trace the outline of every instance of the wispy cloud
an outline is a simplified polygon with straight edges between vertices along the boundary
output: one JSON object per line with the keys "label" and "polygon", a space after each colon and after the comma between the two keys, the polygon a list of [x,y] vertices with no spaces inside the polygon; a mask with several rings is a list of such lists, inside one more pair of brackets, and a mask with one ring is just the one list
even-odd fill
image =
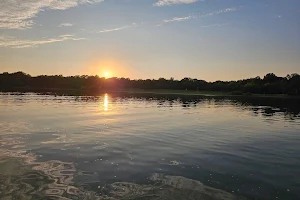
{"label": "wispy cloud", "polygon": [[104,33],[108,32],[119,31],[125,29],[131,28],[132,27],[136,27],[137,25],[138,24],[134,23],[130,25],[126,25],[124,26],[111,29],[103,29],[99,31],[96,31],[96,33]]}
{"label": "wispy cloud", "polygon": [[38,13],[44,10],[65,10],[83,4],[88,4],[99,3],[105,0],[0,0],[0,29],[24,29],[31,28],[34,23],[33,18],[37,16]]}
{"label": "wispy cloud", "polygon": [[57,27],[72,27],[73,25],[74,24],[68,23],[62,23]]}
{"label": "wispy cloud", "polygon": [[13,37],[7,36],[1,36],[0,34],[0,47],[17,48],[23,48],[36,47],[40,45],[52,43],[62,42],[64,41],[71,40],[76,41],[81,40],[85,40],[85,38],[80,38],[76,37],[73,35],[61,35],[57,37],[53,38],[44,39],[40,40],[24,40]]}
{"label": "wispy cloud", "polygon": [[163,20],[163,23],[166,23],[178,21],[185,21],[193,18],[193,16],[189,15],[191,16],[181,17],[175,17],[171,19]]}
{"label": "wispy cloud", "polygon": [[152,5],[157,6],[167,6],[179,4],[189,4],[194,3],[200,0],[158,0],[157,2]]}
{"label": "wispy cloud", "polygon": [[213,12],[200,16],[201,17],[211,16],[223,13],[232,12],[236,11],[238,9],[236,8],[232,7],[234,8],[227,8],[223,9]]}
{"label": "wispy cloud", "polygon": [[[227,8],[219,10],[210,13],[204,14],[191,14],[187,16],[180,17],[176,17],[169,19],[167,19],[160,21],[161,22],[155,25],[157,27],[163,26],[165,24],[173,22],[181,22],[186,21],[192,19],[199,19],[212,16],[217,15],[222,13],[233,12],[237,10],[236,8]],[[137,24],[135,23],[130,24],[132,25],[127,25],[116,28],[110,29],[105,29],[98,31],[92,31],[95,33],[103,33],[108,32],[117,31],[129,28],[138,26],[144,24],[144,22],[142,23]],[[227,24],[214,24],[206,26],[201,26],[204,28],[221,26],[229,25]]]}
{"label": "wispy cloud", "polygon": [[213,24],[211,25],[202,26],[200,27],[205,28],[218,27],[226,26],[229,24]]}
{"label": "wispy cloud", "polygon": [[[162,21],[162,23],[179,22],[180,22],[192,19],[199,19],[212,16],[217,15],[222,13],[233,12],[237,10],[236,8],[225,8],[227,9],[223,9],[215,11],[210,13],[204,14],[198,14],[190,15],[183,17],[175,17],[171,19],[166,19]],[[160,23],[159,25],[161,25]]]}

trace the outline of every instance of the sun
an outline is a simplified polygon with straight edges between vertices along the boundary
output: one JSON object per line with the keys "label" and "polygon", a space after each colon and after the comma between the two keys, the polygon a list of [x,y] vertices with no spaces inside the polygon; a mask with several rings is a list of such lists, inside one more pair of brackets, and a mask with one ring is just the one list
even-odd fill
{"label": "sun", "polygon": [[109,73],[107,72],[103,73],[105,74],[105,78],[108,78],[109,77]]}

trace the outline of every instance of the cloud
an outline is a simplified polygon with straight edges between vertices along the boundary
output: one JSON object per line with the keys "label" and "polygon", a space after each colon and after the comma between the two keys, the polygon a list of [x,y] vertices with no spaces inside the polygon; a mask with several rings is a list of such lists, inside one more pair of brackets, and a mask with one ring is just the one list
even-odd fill
{"label": "cloud", "polygon": [[192,19],[199,19],[212,16],[220,14],[229,12],[233,12],[237,10],[236,8],[227,8],[219,10],[209,13],[205,14],[199,14],[201,15],[197,14],[191,15],[184,17],[175,17],[171,19],[166,19],[162,21],[162,23],[179,22],[180,22]]}
{"label": "cloud", "polygon": [[221,14],[222,13],[233,12],[237,10],[236,8],[227,8],[223,9],[213,12],[203,15],[199,16],[202,17],[211,16]]}
{"label": "cloud", "polygon": [[104,33],[108,32],[119,31],[125,29],[132,28],[130,27],[135,27],[138,25],[135,23],[130,24],[132,25],[126,25],[121,27],[110,29],[105,29],[98,31],[95,32],[98,33]]}
{"label": "cloud", "polygon": [[64,10],[84,4],[88,4],[99,3],[105,0],[0,0],[0,29],[26,29],[32,27],[34,23],[33,18],[36,17],[39,12],[46,10]]}
{"label": "cloud", "polygon": [[168,6],[178,4],[189,4],[197,2],[199,0],[157,0],[159,1],[153,4],[155,6]]}
{"label": "cloud", "polygon": [[178,21],[184,21],[194,18],[192,16],[189,16],[185,17],[175,17],[171,19],[163,20],[163,23],[166,23]]}
{"label": "cloud", "polygon": [[0,47],[17,48],[23,48],[36,47],[40,45],[52,43],[61,42],[71,40],[76,41],[81,40],[85,40],[85,38],[80,38],[76,37],[73,35],[61,35],[57,37],[53,38],[44,39],[40,40],[26,40],[18,39],[14,37],[6,36],[1,36],[0,34]]}
{"label": "cloud", "polygon": [[73,25],[74,24],[68,23],[62,23],[57,27],[72,27]]}
{"label": "cloud", "polygon": [[218,27],[226,26],[229,24],[211,24],[213,25],[201,26],[203,28]]}

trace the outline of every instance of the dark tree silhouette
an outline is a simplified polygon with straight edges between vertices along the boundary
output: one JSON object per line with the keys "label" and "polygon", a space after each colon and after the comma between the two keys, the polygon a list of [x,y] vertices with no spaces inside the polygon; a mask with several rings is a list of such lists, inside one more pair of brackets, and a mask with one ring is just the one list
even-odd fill
{"label": "dark tree silhouette", "polygon": [[0,74],[0,91],[5,92],[60,92],[65,93],[70,92],[75,94],[78,93],[92,93],[110,91],[115,91],[135,89],[144,90],[156,89],[175,90],[202,91],[213,91],[224,92],[234,94],[248,94],[252,93],[261,94],[277,94],[300,95],[300,75],[296,74],[287,75],[286,77],[279,77],[272,73],[265,75],[263,79],[258,77],[235,81],[223,81],[207,82],[203,80],[194,79],[187,77],[180,80],[160,78],[156,80],[155,79],[137,80],[131,80],[127,78],[119,78],[115,77],[107,79],[96,76],[78,75],[65,77],[61,75],[57,75],[49,76],[45,75],[35,76],[31,76],[23,72],[8,73],[6,72]]}

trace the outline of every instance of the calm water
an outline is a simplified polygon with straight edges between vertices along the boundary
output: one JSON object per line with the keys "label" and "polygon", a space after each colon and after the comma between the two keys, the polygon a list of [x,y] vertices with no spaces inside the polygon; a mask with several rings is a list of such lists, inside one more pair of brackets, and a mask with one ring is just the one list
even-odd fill
{"label": "calm water", "polygon": [[104,95],[96,97],[53,96],[30,94],[22,95],[0,94],[0,199],[7,199],[210,199],[271,199],[300,200],[300,101],[296,99],[239,98],[237,99],[210,97],[184,97],[160,96],[153,97]]}

